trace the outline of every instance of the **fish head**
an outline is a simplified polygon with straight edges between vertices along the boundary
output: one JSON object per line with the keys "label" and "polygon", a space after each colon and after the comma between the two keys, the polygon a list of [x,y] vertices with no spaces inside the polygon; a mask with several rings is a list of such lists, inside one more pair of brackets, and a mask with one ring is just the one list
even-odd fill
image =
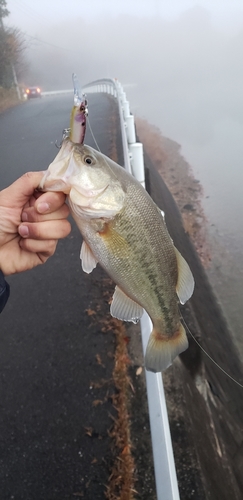
{"label": "fish head", "polygon": [[58,154],[45,173],[40,185],[40,189],[44,191],[61,191],[68,195],[69,202],[72,210],[79,216],[85,215],[91,217],[114,217],[119,210],[123,207],[125,196],[125,192],[121,183],[117,177],[113,167],[114,163],[108,158],[101,153],[86,145],[72,143],[68,138],[63,143],[61,148]]}

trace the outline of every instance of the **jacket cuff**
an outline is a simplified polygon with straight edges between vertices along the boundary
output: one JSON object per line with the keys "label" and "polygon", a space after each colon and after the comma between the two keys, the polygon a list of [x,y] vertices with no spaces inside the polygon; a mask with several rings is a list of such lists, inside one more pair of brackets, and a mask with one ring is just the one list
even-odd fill
{"label": "jacket cuff", "polygon": [[1,313],[5,306],[9,297],[10,293],[10,288],[9,284],[5,281],[2,271],[0,271],[0,313]]}

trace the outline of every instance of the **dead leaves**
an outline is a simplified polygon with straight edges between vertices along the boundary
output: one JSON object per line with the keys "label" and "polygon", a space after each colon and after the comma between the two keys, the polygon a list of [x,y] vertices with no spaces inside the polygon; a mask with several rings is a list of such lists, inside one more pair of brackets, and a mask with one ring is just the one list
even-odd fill
{"label": "dead leaves", "polygon": [[97,432],[91,427],[85,427],[85,434],[91,438],[95,438],[101,440],[103,439],[103,436]]}
{"label": "dead leaves", "polygon": [[99,405],[102,405],[103,403],[103,401],[99,399],[97,399],[93,401],[92,405],[95,407]]}
{"label": "dead leaves", "polygon": [[98,364],[99,365],[103,367],[104,369],[105,367],[106,366],[102,363],[101,359],[101,356],[98,354],[96,354],[96,360]]}
{"label": "dead leaves", "polygon": [[93,310],[89,308],[84,310],[86,311],[84,312],[86,312],[88,316],[92,316],[97,314],[96,311]]}
{"label": "dead leaves", "polygon": [[85,427],[86,432],[86,436],[87,434],[90,438],[91,437],[93,436],[93,432],[94,432],[92,427]]}

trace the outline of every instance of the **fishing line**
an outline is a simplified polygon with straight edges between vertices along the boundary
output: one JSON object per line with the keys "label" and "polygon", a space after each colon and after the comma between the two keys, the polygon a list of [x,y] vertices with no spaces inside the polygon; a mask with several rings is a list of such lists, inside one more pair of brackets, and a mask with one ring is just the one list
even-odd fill
{"label": "fishing line", "polygon": [[118,179],[117,175],[114,172],[110,166],[105,156],[100,149],[93,132],[88,115],[87,117],[87,121],[90,131],[91,135],[96,146],[98,151],[101,153],[106,164],[109,169],[116,178],[117,179]]}
{"label": "fishing line", "polygon": [[201,345],[197,340],[190,330],[183,317],[181,318],[188,332],[191,336],[195,342],[203,352],[223,373],[235,383],[241,387],[242,388],[243,388],[243,384],[242,384],[235,379],[220,366],[207,352]]}
{"label": "fishing line", "polygon": [[101,153],[101,151],[94,135],[90,122],[88,115],[86,119],[87,119],[87,120],[91,135],[96,146],[99,152]]}
{"label": "fishing line", "polygon": [[[107,160],[104,154],[102,153],[100,148],[97,142],[91,126],[88,113],[87,113],[86,117],[86,121],[88,125],[92,138],[97,149],[102,155],[108,168],[114,177],[115,176],[118,181],[118,179],[117,175],[114,173]],[[76,76],[77,75],[73,73],[74,92],[75,95],[76,86],[78,83],[78,95],[80,98],[80,86]],[[85,93],[83,93],[83,98],[86,100],[86,96],[87,97]],[[74,77],[76,77],[76,79],[74,82]],[[85,101],[87,106],[87,102],[89,101]]]}

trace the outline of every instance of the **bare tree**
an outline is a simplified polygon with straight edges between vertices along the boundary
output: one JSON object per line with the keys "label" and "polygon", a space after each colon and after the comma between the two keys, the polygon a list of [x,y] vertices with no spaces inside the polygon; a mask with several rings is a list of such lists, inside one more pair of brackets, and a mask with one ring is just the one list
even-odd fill
{"label": "bare tree", "polygon": [[9,12],[7,8],[7,4],[6,0],[0,0],[0,26],[3,27],[3,23],[2,20],[3,18],[8,16],[9,14]]}
{"label": "bare tree", "polygon": [[0,85],[7,88],[11,87],[13,83],[12,66],[13,65],[19,70],[23,61],[23,52],[25,48],[25,42],[23,34],[16,28],[10,28],[6,29],[0,28]]}
{"label": "bare tree", "polygon": [[0,0],[0,86],[7,88],[15,87],[19,96],[19,90],[17,84],[17,75],[21,74],[21,70],[24,65],[23,53],[25,48],[25,43],[24,36],[18,28],[5,28],[3,22],[3,18],[9,16],[6,0]]}

